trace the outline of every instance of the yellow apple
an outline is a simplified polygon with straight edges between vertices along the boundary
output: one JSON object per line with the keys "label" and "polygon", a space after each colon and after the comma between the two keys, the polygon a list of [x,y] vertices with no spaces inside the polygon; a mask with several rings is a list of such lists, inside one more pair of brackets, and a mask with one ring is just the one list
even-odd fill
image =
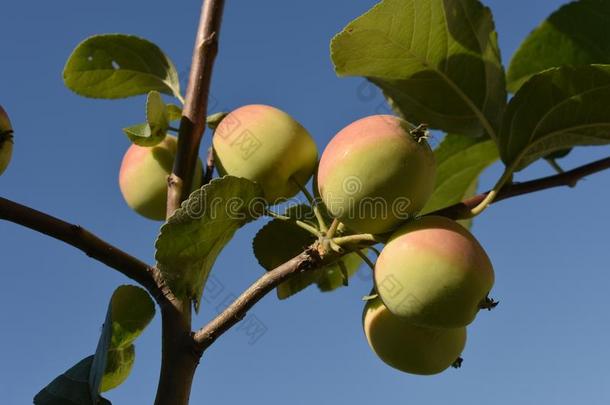
{"label": "yellow apple", "polygon": [[268,202],[273,204],[294,196],[300,191],[299,185],[305,186],[314,172],[317,162],[317,146],[306,129],[288,114],[276,108],[265,105],[247,105],[230,112],[216,128],[213,138],[213,145],[217,167],[220,173],[246,178],[259,183]]}

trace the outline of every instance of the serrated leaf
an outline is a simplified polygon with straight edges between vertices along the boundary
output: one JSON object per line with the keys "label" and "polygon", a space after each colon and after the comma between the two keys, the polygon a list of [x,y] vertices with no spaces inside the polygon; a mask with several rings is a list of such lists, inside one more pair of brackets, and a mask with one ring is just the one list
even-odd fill
{"label": "serrated leaf", "polygon": [[[91,392],[89,384],[89,376],[93,361],[94,356],[90,356],[84,359],[55,379],[35,396],[33,401],[35,405],[111,405],[111,402],[101,397],[97,394]],[[93,394],[95,399],[91,399]]]}
{"label": "serrated leaf", "polygon": [[610,3],[606,0],[580,0],[565,5],[552,14],[527,37],[512,58],[507,74],[507,87],[512,93],[516,92],[521,85],[534,74],[553,67],[569,65],[610,64],[610,32]]}
{"label": "serrated leaf", "polygon": [[198,312],[202,292],[211,269],[218,255],[240,227],[259,216],[265,206],[262,190],[258,184],[246,179],[230,176],[225,176],[214,180],[192,194],[162,227],[156,243],[156,259],[160,270],[175,295],[180,298],[192,300]]}
{"label": "serrated leaf", "polygon": [[537,159],[556,151],[580,145],[600,145],[610,143],[610,65],[592,65],[588,66],[553,68],[535,75],[522,86],[511,100],[507,109],[498,143],[501,157],[511,172],[521,170]]}
{"label": "serrated leaf", "polygon": [[338,76],[364,76],[382,89],[395,110],[409,121],[416,123],[427,123],[430,127],[450,132],[477,136],[486,132],[493,137],[498,130],[506,101],[505,81],[491,11],[476,0],[384,0],[363,15],[352,22],[331,41],[331,56]]}
{"label": "serrated leaf", "polygon": [[499,153],[495,142],[488,138],[478,138],[468,137],[452,134],[448,134],[434,151],[437,168],[436,185],[433,193],[422,211],[423,215],[457,203],[472,195],[476,190],[476,186],[479,175],[488,167],[499,159]]}
{"label": "serrated leaf", "polygon": [[69,57],[63,72],[64,84],[75,93],[86,97],[111,99],[122,98],[143,94],[153,91],[157,91],[174,96],[181,100],[178,74],[171,60],[165,55],[157,45],[144,39],[135,36],[120,34],[106,34],[89,37],[79,44]]}
{"label": "serrated leaf", "polygon": [[[254,253],[262,267],[269,271],[289,260],[303,251],[315,241],[316,237],[298,226],[293,222],[278,219],[274,219],[261,228],[255,237],[253,243]],[[301,291],[312,284],[317,284],[321,291],[331,291],[343,285],[343,277],[339,264],[335,262],[324,266],[316,270],[306,272],[292,277],[278,286],[276,291],[279,299],[285,299]],[[284,215],[313,224],[315,223],[315,218],[310,207],[303,205],[291,206]],[[362,262],[358,254],[352,253],[342,257],[349,277],[355,274]]]}

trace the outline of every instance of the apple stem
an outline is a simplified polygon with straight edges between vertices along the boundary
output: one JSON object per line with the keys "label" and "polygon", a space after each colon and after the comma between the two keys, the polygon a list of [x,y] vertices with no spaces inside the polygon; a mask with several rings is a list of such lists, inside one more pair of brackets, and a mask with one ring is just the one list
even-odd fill
{"label": "apple stem", "polygon": [[367,264],[370,269],[374,272],[375,266],[375,264],[370,260],[366,254],[365,254],[360,250],[357,249],[353,251],[355,253]]}
{"label": "apple stem", "polygon": [[326,223],[320,210],[316,200],[308,190],[305,186],[301,185],[294,177],[290,177],[290,180],[294,182],[304,195],[312,208],[318,222],[319,227],[321,231],[325,233],[328,231],[328,227]]}
{"label": "apple stem", "polygon": [[319,230],[312,226],[302,221],[283,215],[276,213],[266,208],[265,213],[266,215],[279,220],[288,221],[292,222],[296,225],[312,234],[319,238],[323,235]]}
{"label": "apple stem", "polygon": [[474,217],[482,213],[488,206],[492,204],[498,194],[504,185],[512,179],[512,175],[513,171],[511,168],[506,168],[504,172],[492,190],[488,192],[484,199],[476,206],[470,210],[470,218]]}
{"label": "apple stem", "polygon": [[380,255],[380,251],[376,248],[372,246],[371,246],[367,249],[369,249],[375,253],[378,258]]}
{"label": "apple stem", "polygon": [[332,239],[335,234],[336,233],[338,228],[341,223],[340,222],[337,218],[334,218],[327,232],[326,233],[326,237],[330,238]]}
{"label": "apple stem", "polygon": [[333,242],[341,246],[347,244],[353,244],[357,245],[362,243],[366,244],[370,244],[371,242],[376,243],[383,243],[384,239],[378,235],[368,234],[354,234],[356,235],[351,235],[332,238]]}
{"label": "apple stem", "polygon": [[379,295],[377,293],[373,293],[362,297],[362,301],[370,301],[375,299],[378,298]]}

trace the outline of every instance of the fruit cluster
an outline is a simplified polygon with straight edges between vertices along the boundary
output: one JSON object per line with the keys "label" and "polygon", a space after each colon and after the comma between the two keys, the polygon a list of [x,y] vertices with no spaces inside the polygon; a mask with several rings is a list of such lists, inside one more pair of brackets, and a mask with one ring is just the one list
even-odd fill
{"label": "fruit cluster", "polygon": [[[392,115],[376,115],[358,120],[341,130],[329,143],[321,157],[316,178],[320,201],[314,202],[340,225],[319,230],[320,239],[332,247],[333,233],[341,225],[341,235],[382,235],[387,241],[374,266],[374,293],[365,305],[363,316],[364,331],[370,347],[384,362],[402,371],[417,374],[436,374],[456,363],[466,343],[466,326],[472,322],[479,310],[494,305],[487,296],[495,281],[492,264],[482,247],[468,230],[453,220],[438,216],[417,216],[434,190],[436,166],[433,153],[427,141],[427,131]],[[304,127],[283,111],[264,105],[249,105],[237,109],[225,116],[216,127],[212,142],[217,168],[220,173],[246,178],[260,184],[267,202],[272,205],[294,196],[306,185],[315,172],[319,157],[315,142]],[[176,138],[168,136],[161,144],[151,148],[131,146],[124,158],[120,175],[120,186],[126,200],[133,209],[148,218],[161,219],[165,216],[166,179],[171,170],[176,152]],[[195,172],[194,188],[201,184],[201,162]]]}
{"label": "fruit cluster", "polygon": [[428,375],[441,372],[457,361],[466,341],[466,326],[472,322],[480,309],[492,305],[487,296],[494,282],[493,268],[487,254],[469,231],[453,220],[438,216],[416,217],[431,195],[435,182],[435,161],[423,131],[394,116],[378,115],[356,121],[338,133],[331,141],[322,155],[317,178],[320,194],[330,213],[354,232],[378,234],[389,233],[389,238],[378,258],[374,269],[375,293],[365,306],[363,316],[364,331],[371,349],[386,363],[405,372]]}

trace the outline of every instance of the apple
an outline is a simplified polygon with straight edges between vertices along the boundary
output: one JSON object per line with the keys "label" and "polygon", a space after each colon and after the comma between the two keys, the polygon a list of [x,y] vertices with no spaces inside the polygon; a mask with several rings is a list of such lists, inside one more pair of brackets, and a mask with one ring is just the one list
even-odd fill
{"label": "apple", "polygon": [[381,299],[392,313],[420,326],[440,328],[453,328],[467,325],[473,321],[481,306],[486,303],[487,296],[494,283],[494,271],[490,260],[483,248],[470,232],[453,220],[439,216],[425,216],[401,226],[391,237],[381,252],[375,265],[374,277],[375,285]]}
{"label": "apple", "polygon": [[4,109],[0,105],[0,175],[5,171],[9,164],[12,156],[13,146],[13,132],[11,124],[8,116]]}
{"label": "apple", "polygon": [[331,215],[337,218],[349,228],[357,232],[378,234],[388,232],[415,215],[425,205],[431,194],[435,185],[436,166],[433,153],[424,136],[412,135],[408,122],[392,115],[375,115],[358,120],[349,125],[336,134],[325,149],[320,161],[317,180],[320,194]]}
{"label": "apple", "polygon": [[[119,185],[123,196],[129,207],[143,216],[155,220],[164,220],[166,216],[167,186],[167,178],[172,170],[177,148],[177,137],[168,135],[162,142],[152,147],[144,147],[132,144],[124,155],[119,174]],[[193,178],[193,190],[200,188],[202,179],[202,161],[198,160]]]}
{"label": "apple", "polygon": [[216,165],[220,173],[246,178],[261,184],[267,202],[273,204],[294,196],[300,191],[299,185],[305,186],[313,174],[317,163],[317,148],[315,142],[305,128],[285,112],[267,105],[247,105],[230,112],[216,128],[213,138],[213,145]]}
{"label": "apple", "polygon": [[451,366],[459,357],[465,346],[467,332],[465,326],[453,329],[436,329],[417,326],[401,318],[394,315],[387,309],[378,297],[366,303],[363,314],[363,328],[370,347],[379,358],[387,364],[404,372],[421,375],[431,375],[439,373]]}

